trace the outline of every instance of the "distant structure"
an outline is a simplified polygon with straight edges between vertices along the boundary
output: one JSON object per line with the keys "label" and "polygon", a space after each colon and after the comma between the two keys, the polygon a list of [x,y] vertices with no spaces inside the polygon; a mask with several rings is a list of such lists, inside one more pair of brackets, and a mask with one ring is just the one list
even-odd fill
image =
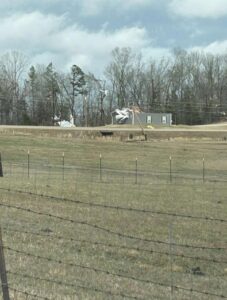
{"label": "distant structure", "polygon": [[126,108],[122,108],[124,109],[119,110],[121,109],[115,109],[114,113],[113,114],[115,117],[116,122],[119,124],[125,124],[130,117],[130,111],[131,113],[130,109]]}
{"label": "distant structure", "polygon": [[70,128],[75,127],[74,123],[74,119],[72,115],[70,115],[70,121],[62,120],[60,120],[56,115],[54,119],[56,125],[61,127],[64,128]]}
{"label": "distant structure", "polygon": [[143,112],[137,107],[133,107],[131,108],[115,109],[112,113],[112,124],[120,124],[141,125],[160,125],[171,126],[172,124],[172,114],[170,113],[147,113]]}

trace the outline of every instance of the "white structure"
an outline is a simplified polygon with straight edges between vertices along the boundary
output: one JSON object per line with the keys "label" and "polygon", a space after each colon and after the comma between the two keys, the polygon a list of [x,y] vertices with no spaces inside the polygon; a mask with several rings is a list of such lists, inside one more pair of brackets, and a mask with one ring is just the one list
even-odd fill
{"label": "white structure", "polygon": [[119,109],[115,109],[114,113],[115,117],[116,120],[118,124],[124,124],[126,121],[127,120],[129,119],[131,110],[128,108],[122,108],[121,110]]}
{"label": "white structure", "polygon": [[151,113],[143,112],[137,107],[130,107],[132,108],[115,109],[115,110],[112,114],[112,124],[121,124],[138,125],[142,126],[143,125],[156,125],[171,126],[172,124],[172,114],[170,113]]}
{"label": "white structure", "polygon": [[70,115],[70,121],[66,121],[66,120],[59,121],[59,119],[56,115],[55,117],[56,118],[54,118],[58,125],[63,128],[70,128],[75,127],[74,123],[74,119],[72,115]]}

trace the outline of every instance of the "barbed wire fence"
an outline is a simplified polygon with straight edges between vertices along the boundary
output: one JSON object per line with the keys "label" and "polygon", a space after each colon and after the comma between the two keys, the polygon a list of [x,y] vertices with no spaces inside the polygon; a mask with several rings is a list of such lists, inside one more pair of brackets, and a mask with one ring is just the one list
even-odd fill
{"label": "barbed wire fence", "polygon": [[66,162],[66,156],[64,152],[59,159],[59,163],[55,164],[50,162],[49,158],[38,159],[32,158],[32,154],[29,150],[27,154],[24,158],[24,162],[8,161],[4,159],[4,172],[5,176],[21,176],[25,179],[39,175],[44,175],[49,180],[62,178],[62,181],[67,180],[67,178],[76,174],[82,175],[81,180],[82,180],[84,176],[86,181],[88,173],[96,182],[113,183],[122,183],[122,182],[130,184],[146,184],[150,181],[155,182],[167,182],[182,183],[183,181],[202,182],[227,182],[227,171],[224,170],[212,169],[208,167],[206,158],[202,155],[198,167],[193,169],[188,169],[177,166],[177,159],[172,156],[167,157],[165,166],[155,169],[153,168],[149,169],[149,166],[140,166],[140,160],[136,157],[128,163],[130,167],[121,167],[123,168],[112,167],[110,162],[100,154],[97,158],[97,163],[89,166],[89,164],[84,165],[72,163],[68,164]]}
{"label": "barbed wire fence", "polygon": [[[112,251],[137,251],[139,257],[143,253],[165,257],[170,261],[170,267],[169,278],[150,278],[143,273],[133,271],[133,275],[122,268],[102,268],[93,264],[79,262],[75,259],[68,260],[54,255],[41,255],[36,247],[29,250],[24,250],[25,246],[15,244],[11,245],[9,237],[0,247],[9,257],[13,256],[15,261],[33,259],[33,264],[37,265],[42,262],[50,264],[50,268],[55,268],[56,265],[67,268],[80,270],[81,276],[75,276],[72,281],[51,277],[43,274],[31,275],[22,268],[14,268],[12,264],[6,260],[6,270],[2,272],[11,280],[5,284],[6,278],[2,282],[2,288],[7,287],[13,299],[57,299],[57,296],[43,294],[27,282],[38,282],[58,286],[62,288],[69,288],[73,291],[69,299],[77,299],[75,295],[81,290],[96,296],[88,299],[138,299],[152,299],[151,287],[161,289],[165,295],[162,299],[180,299],[182,294],[189,299],[227,299],[227,292],[226,275],[222,271],[227,264],[227,247],[226,243],[216,246],[209,243],[181,243],[175,242],[172,221],[167,225],[168,236],[167,240],[148,237],[130,233],[124,230],[102,225],[98,222],[78,219],[64,216],[61,212],[55,213],[39,208],[28,207],[21,202],[14,205],[8,198],[31,198],[51,201],[52,205],[59,204],[63,207],[67,204],[97,209],[102,214],[106,212],[142,215],[147,215],[151,218],[167,217],[180,222],[198,222],[204,226],[209,223],[214,228],[219,224],[226,229],[227,219],[207,214],[190,214],[151,209],[145,209],[112,204],[86,201],[81,199],[65,197],[63,190],[59,196],[36,192],[36,181],[32,182],[35,186],[33,191],[15,188],[9,179],[6,186],[0,186],[1,194],[7,195],[0,201],[0,207],[7,211],[7,215],[18,212],[24,215],[41,217],[49,222],[61,222],[71,232],[72,228],[79,226],[106,235],[102,241],[85,238],[75,238],[73,234],[68,236],[56,233],[52,230],[48,232],[29,230],[29,223],[25,228],[21,226],[9,226],[9,222],[2,222],[3,238],[12,234],[23,236],[25,240],[43,238],[47,244],[49,240],[60,241],[65,243],[85,245],[85,249],[94,249],[94,247],[108,248]],[[183,178],[173,171],[172,158],[169,159],[169,171],[161,173],[147,172],[139,170],[138,160],[136,160],[134,171],[115,170],[105,169],[101,160],[99,168],[84,168],[67,166],[63,158],[62,165],[48,165],[45,170],[38,168],[36,164],[32,163],[29,156],[27,165],[11,164],[3,175],[9,178],[21,174],[22,179],[36,179],[37,174],[41,176],[47,174],[47,186],[53,177],[60,178],[63,183],[67,180],[67,176],[71,176],[73,170],[90,173],[95,176],[97,182],[108,183],[123,174],[125,179],[129,175],[129,179],[122,183],[146,184],[147,179],[143,182],[144,177],[162,178],[167,184],[175,184]],[[181,284],[175,283],[173,264],[175,258],[199,262],[211,265],[219,275],[209,274],[211,280],[217,279],[221,281],[216,284],[220,287],[215,290],[201,284],[200,288],[189,284],[183,280]],[[209,176],[205,169],[205,161],[203,157],[202,162],[201,174],[194,176],[185,176],[183,180],[193,180],[202,183],[212,181],[219,181],[218,176]],[[99,276],[105,276],[112,284],[112,288],[108,281],[107,286],[94,284],[82,276],[84,271],[91,272]],[[197,266],[187,274],[180,274],[189,276],[204,276],[203,271]],[[128,283],[121,287],[115,288],[121,280]],[[124,288],[131,285],[139,285],[136,289]],[[149,260],[148,267],[153,268]],[[220,183],[225,181],[222,176]],[[110,241],[112,236],[115,242]],[[5,296],[4,300],[10,299]]]}
{"label": "barbed wire fence", "polygon": [[[75,263],[69,263],[62,260],[54,259],[54,258],[37,255],[25,251],[19,250],[7,246],[3,246],[4,250],[13,252],[19,255],[30,257],[34,258],[38,260],[42,260],[72,267],[76,267],[93,271],[97,273],[104,273],[105,275],[127,279],[143,283],[146,283],[163,287],[170,287],[168,284],[151,280],[143,279],[110,271],[87,266]],[[91,241],[87,240],[80,240],[70,239],[70,241],[75,242],[81,242],[91,244],[102,245],[115,248],[129,249],[133,249],[139,251],[143,251],[151,253],[157,253],[161,255],[174,256],[184,258],[192,259],[197,261],[200,260],[205,261],[210,263],[227,264],[227,261],[222,261],[214,259],[204,258],[206,257],[189,256],[182,254],[171,253],[167,252],[163,252],[138,248],[132,248],[116,245],[108,244],[97,242],[92,243]],[[150,240],[143,240],[151,242],[154,244],[158,244],[162,243],[171,246],[175,246],[198,249],[199,248],[205,250],[227,250],[227,248],[216,247],[212,247],[201,245],[196,246],[192,245],[186,245],[170,243],[164,241]],[[186,291],[190,291],[192,293],[211,296],[226,299],[227,297],[226,295],[212,293],[207,291],[197,290],[190,288],[175,285],[171,283],[171,288],[178,290]],[[11,231],[38,236],[44,236],[49,238],[58,239],[64,240],[64,237],[60,236],[43,234],[39,233],[20,230],[6,228],[3,229],[7,232],[7,231]],[[90,287],[86,287],[78,286],[74,284],[70,284],[62,281],[57,281],[46,278],[35,277],[33,276],[32,278],[43,281],[47,281],[58,284],[68,286],[66,285],[87,289],[91,289]],[[119,296],[123,298],[140,299],[144,299],[136,296],[131,296],[121,293],[116,294],[109,291],[102,290],[97,288],[93,288],[92,290],[111,295]],[[19,273],[8,270],[7,273],[18,276],[24,278],[31,278],[31,276],[27,274]],[[38,298],[49,299],[48,297],[44,297],[33,294],[31,294],[28,292],[18,291],[22,293]],[[130,239],[141,239],[137,237],[128,236],[124,235],[124,236]],[[8,288],[10,290],[19,291],[15,288],[11,288],[9,284]],[[25,210],[29,213],[37,213],[29,209]],[[124,234],[119,233],[111,232],[111,234],[116,234],[122,236]],[[54,216],[52,215],[48,217],[60,218],[58,216]],[[91,225],[95,228],[100,228],[95,225]],[[7,206],[11,208],[17,208],[16,207]],[[19,209],[24,209],[21,207],[17,207]]]}

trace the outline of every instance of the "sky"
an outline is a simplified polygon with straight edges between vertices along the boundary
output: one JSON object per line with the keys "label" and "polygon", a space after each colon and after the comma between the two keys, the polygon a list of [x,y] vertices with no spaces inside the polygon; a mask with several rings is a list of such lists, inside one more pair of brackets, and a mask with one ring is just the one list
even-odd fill
{"label": "sky", "polygon": [[23,52],[28,57],[31,64],[48,64],[52,61],[58,70],[68,71],[73,64],[79,65],[85,72],[91,72],[100,76],[111,60],[111,51],[116,47],[130,47],[133,51],[142,53],[145,59],[158,59],[171,55],[173,48],[182,48],[189,51],[194,50],[221,54],[227,52],[227,0],[0,0],[0,55],[12,50]]}

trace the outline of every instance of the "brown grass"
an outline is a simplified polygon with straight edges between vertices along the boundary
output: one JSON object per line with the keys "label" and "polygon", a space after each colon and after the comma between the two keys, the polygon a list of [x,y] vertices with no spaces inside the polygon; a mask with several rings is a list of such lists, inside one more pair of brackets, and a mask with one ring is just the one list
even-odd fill
{"label": "brown grass", "polygon": [[[17,209],[0,206],[0,215],[5,246],[37,256],[48,257],[49,261],[18,253],[5,249],[7,269],[20,275],[8,274],[9,285],[17,289],[52,299],[123,299],[123,295],[134,296],[143,299],[171,299],[171,281],[174,286],[185,287],[189,290],[173,289],[172,299],[215,299],[215,297],[190,291],[195,290],[227,296],[226,250],[195,249],[126,238],[130,236],[177,244],[211,247],[227,247],[226,223],[201,219],[183,218],[165,215],[99,207],[63,201],[65,198],[87,202],[148,210],[222,219],[227,219],[226,184],[226,143],[210,141],[162,141],[138,143],[122,143],[114,141],[89,141],[54,138],[24,137],[9,135],[0,138],[0,149],[3,160],[4,177],[0,179],[0,203],[23,208],[101,227],[120,234],[112,234],[85,224],[78,224]],[[134,280],[55,262],[54,260],[80,265],[138,279]],[[27,176],[27,149],[30,149],[30,177]],[[26,299],[25,295],[11,291],[12,299]],[[45,197],[35,196],[34,194],[52,195],[62,198],[57,200]],[[102,180],[100,182],[99,157],[102,152]],[[135,161],[138,157],[138,177],[135,185]],[[170,181],[169,156],[172,156],[172,183]],[[63,150],[65,154],[64,181],[63,179],[62,156]],[[23,277],[22,274],[41,278],[47,280],[41,280]],[[205,157],[205,182],[203,182],[203,157]],[[167,286],[141,282],[141,280],[162,283]],[[211,260],[218,260],[222,263],[196,259],[196,257]],[[190,256],[195,258],[180,257],[174,255]],[[14,190],[19,190],[27,193],[19,193]],[[6,188],[12,191],[2,190]],[[49,281],[60,281],[55,283]]]}

